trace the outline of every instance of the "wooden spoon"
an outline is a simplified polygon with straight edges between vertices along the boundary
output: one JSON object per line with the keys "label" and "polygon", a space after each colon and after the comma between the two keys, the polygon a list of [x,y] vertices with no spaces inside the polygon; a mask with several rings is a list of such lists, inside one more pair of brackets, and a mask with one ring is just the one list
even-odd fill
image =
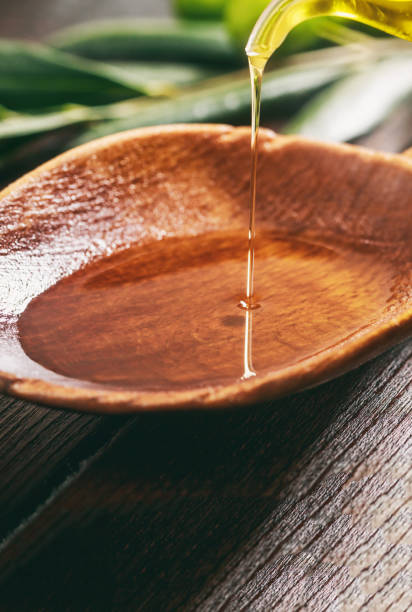
{"label": "wooden spoon", "polygon": [[245,289],[249,174],[249,130],[224,126],[182,126],[142,129],[99,140],[66,153],[20,179],[0,194],[1,225],[0,232],[0,388],[6,392],[35,401],[99,412],[122,412],[164,408],[194,408],[231,405],[274,397],[309,387],[346,372],[412,334],[412,162],[407,156],[380,154],[350,146],[327,145],[261,131],[257,212],[256,292],[261,308],[249,313],[237,308]]}

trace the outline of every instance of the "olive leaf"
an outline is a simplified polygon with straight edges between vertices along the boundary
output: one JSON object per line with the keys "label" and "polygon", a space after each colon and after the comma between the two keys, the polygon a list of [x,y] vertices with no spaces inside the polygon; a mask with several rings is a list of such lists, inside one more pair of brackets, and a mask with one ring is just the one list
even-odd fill
{"label": "olive leaf", "polygon": [[362,66],[355,74],[350,75],[328,88],[311,100],[285,128],[285,133],[298,133],[304,136],[327,141],[338,142],[350,141],[367,133],[384,121],[403,101],[412,96],[412,52],[406,51],[401,55]]}
{"label": "olive leaf", "polygon": [[239,66],[245,63],[245,58],[233,45],[223,25],[217,22],[196,22],[177,20],[126,20],[122,19],[87,23],[68,28],[56,33],[48,40],[48,44],[58,49],[84,57],[102,60],[139,60],[162,61],[209,64],[217,64],[221,67]]}
{"label": "olive leaf", "polygon": [[[368,130],[368,126],[382,120],[393,107],[408,95],[412,88],[410,82],[412,54],[386,41],[372,45],[367,53],[348,47],[339,47],[296,55],[265,75],[262,97],[263,114],[269,117],[289,116],[311,96],[322,90],[322,94],[315,96],[316,105],[310,104],[287,127],[287,131],[299,131],[318,138],[346,140]],[[240,71],[213,78],[179,90],[175,87],[171,99],[141,97],[128,97],[119,102],[104,104],[61,104],[14,111],[0,105],[0,151],[1,165],[4,169],[10,160],[21,159],[34,142],[37,152],[53,138],[55,148],[71,146],[114,132],[142,126],[169,123],[227,121],[233,123],[248,122],[250,110],[250,84],[248,71]],[[59,84],[52,80],[53,87],[48,82],[50,72],[58,73],[59,63],[42,62],[44,47],[40,47],[42,52],[35,79],[27,75],[31,71],[25,65],[28,87],[26,105],[30,104],[35,96],[32,90],[35,81],[48,83],[49,90]],[[131,81],[142,68],[141,62],[120,62],[120,68],[129,72],[127,78]],[[64,57],[62,74],[67,75],[67,62],[73,57],[50,50]],[[90,73],[80,71],[83,84],[90,86]],[[186,76],[188,80],[195,78],[198,67],[193,65]],[[79,84],[79,72],[73,71],[70,85]],[[164,68],[159,63],[157,77],[161,83]],[[384,95],[377,94],[378,88],[389,83],[390,87],[384,87]],[[20,66],[21,91],[24,90],[23,70]],[[5,70],[3,64],[0,68],[0,93],[2,89],[1,77]],[[119,82],[126,79],[125,73],[116,76]],[[98,62],[91,62],[93,68],[103,66]],[[206,73],[219,69],[205,67]],[[116,61],[111,66],[112,70],[119,67]],[[381,60],[389,54],[391,59]],[[102,64],[106,71],[109,64]]]}
{"label": "olive leaf", "polygon": [[[119,131],[145,126],[183,122],[187,123],[225,121],[236,122],[240,120],[247,121],[250,113],[250,82],[248,73],[243,72],[238,75],[226,75],[193,88],[169,100],[142,100],[136,102],[135,112],[129,107],[127,116],[98,125],[88,130],[71,144],[76,144]],[[345,75],[351,70],[353,58],[346,61],[321,61],[309,64],[304,61],[302,65],[297,64],[271,71],[266,74],[262,91],[262,112],[290,114],[290,110],[309,95]]]}
{"label": "olive leaf", "polygon": [[3,120],[13,116],[17,114],[4,106],[0,104],[0,121],[4,121]]}
{"label": "olive leaf", "polygon": [[[83,137],[87,139],[93,135],[137,126],[163,123],[226,120],[234,121],[238,117],[248,117],[250,105],[250,79],[247,71],[240,71],[204,81],[190,88],[184,90],[178,95],[169,100],[158,100],[141,97],[111,104],[95,106],[75,105],[64,105],[39,112],[12,113],[4,108],[4,119],[0,123],[0,148],[11,144],[12,140],[57,130],[70,126],[82,124],[97,123],[96,127]],[[354,56],[321,52],[308,63],[306,55],[286,66],[269,72],[266,76],[263,91],[263,108],[271,112],[278,111],[289,112],[291,107],[299,102],[313,92],[343,76],[353,69]]]}
{"label": "olive leaf", "polygon": [[0,103],[8,108],[17,110],[41,108],[69,102],[83,104],[102,104],[137,96],[160,94],[162,89],[148,86],[144,75],[139,82],[135,74],[131,75],[117,67],[77,57],[40,44],[28,43],[2,39],[0,43]]}
{"label": "olive leaf", "polygon": [[105,64],[115,69],[130,83],[135,82],[137,87],[143,82],[150,91],[157,91],[162,94],[170,92],[170,96],[176,94],[178,87],[194,84],[202,80],[215,77],[227,72],[227,68],[223,70],[220,66],[193,64],[189,63],[142,61],[121,61],[117,60]]}
{"label": "olive leaf", "polygon": [[4,140],[9,140],[13,138],[19,138],[38,134],[55,130],[72,125],[98,119],[101,116],[97,109],[93,111],[93,107],[71,106],[64,106],[53,111],[36,114],[31,114],[15,113],[7,115],[0,123],[0,143]]}

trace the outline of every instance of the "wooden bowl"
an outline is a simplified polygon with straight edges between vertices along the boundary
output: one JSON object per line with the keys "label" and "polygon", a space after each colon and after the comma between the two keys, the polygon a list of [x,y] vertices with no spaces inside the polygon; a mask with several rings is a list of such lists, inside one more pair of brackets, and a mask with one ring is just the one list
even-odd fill
{"label": "wooden bowl", "polygon": [[236,306],[245,291],[249,178],[249,130],[227,126],[183,125],[143,129],[99,140],[65,153],[19,180],[0,194],[1,223],[0,254],[0,388],[7,393],[45,403],[99,412],[120,412],[172,408],[197,408],[234,405],[298,391],[344,373],[412,334],[412,234],[411,230],[412,164],[408,156],[380,154],[350,146],[332,146],[261,131],[258,176],[256,286],[261,309],[247,313]]}

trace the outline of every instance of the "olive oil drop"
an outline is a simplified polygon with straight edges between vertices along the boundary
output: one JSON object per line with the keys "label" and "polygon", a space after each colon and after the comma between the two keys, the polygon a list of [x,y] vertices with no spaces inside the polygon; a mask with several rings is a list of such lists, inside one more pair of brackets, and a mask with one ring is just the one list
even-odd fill
{"label": "olive oil drop", "polygon": [[[259,307],[254,291],[255,228],[256,184],[258,155],[257,150],[260,116],[260,109],[262,78],[267,61],[281,44],[293,28],[307,19],[324,16],[345,17],[382,30],[387,33],[412,41],[412,0],[273,0],[258,20],[252,32],[246,47],[251,77],[252,99],[251,134],[251,162],[248,249],[246,293],[245,299],[240,302],[240,306],[248,311]],[[251,337],[247,343],[245,338],[245,372],[247,363],[249,369],[253,370],[251,363]],[[250,335],[252,326],[246,325]]]}

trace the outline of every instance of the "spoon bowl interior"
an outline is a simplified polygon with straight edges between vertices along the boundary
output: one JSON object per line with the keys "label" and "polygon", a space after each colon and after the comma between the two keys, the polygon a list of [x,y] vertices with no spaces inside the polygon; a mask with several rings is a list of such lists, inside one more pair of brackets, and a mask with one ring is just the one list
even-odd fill
{"label": "spoon bowl interior", "polygon": [[260,307],[248,312],[238,307],[245,290],[250,150],[248,129],[225,126],[174,126],[139,130],[103,139],[68,152],[26,176],[0,194],[0,208],[3,222],[0,237],[0,385],[5,392],[46,403],[99,412],[122,412],[154,409],[226,406],[255,401],[305,389],[345,372],[409,336],[412,331],[412,237],[411,233],[412,163],[408,156],[379,154],[353,147],[325,145],[263,131],[260,138],[257,206],[256,297]]}

